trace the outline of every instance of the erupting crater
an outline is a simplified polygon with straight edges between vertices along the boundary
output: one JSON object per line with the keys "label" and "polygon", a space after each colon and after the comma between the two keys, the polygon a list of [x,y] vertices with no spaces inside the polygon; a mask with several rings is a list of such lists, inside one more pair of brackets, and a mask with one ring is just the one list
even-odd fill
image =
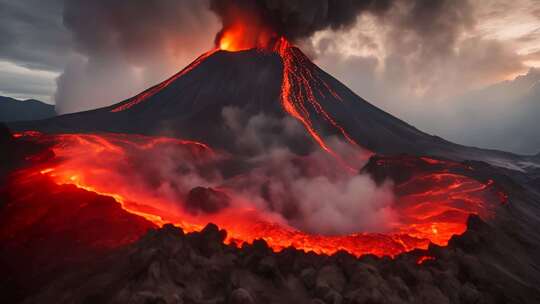
{"label": "erupting crater", "polygon": [[[34,132],[17,134],[18,139],[36,142],[50,146],[54,156],[45,160],[39,159],[33,167],[15,174],[10,186],[12,191],[35,183],[35,192],[19,199],[19,204],[27,203],[30,209],[37,194],[59,191],[53,188],[39,189],[39,181],[46,178],[58,186],[71,185],[86,191],[113,198],[126,213],[140,217],[157,226],[171,223],[187,231],[198,231],[211,222],[228,231],[227,243],[239,245],[245,242],[251,243],[256,239],[263,239],[276,251],[289,247],[325,254],[333,254],[341,249],[357,256],[368,254],[391,257],[416,249],[426,249],[430,242],[444,247],[453,235],[458,235],[466,231],[466,222],[469,215],[476,214],[487,220],[493,215],[498,202],[505,202],[491,181],[481,182],[464,174],[472,169],[458,163],[427,158],[409,157],[385,158],[373,158],[364,170],[370,172],[378,181],[389,178],[394,180],[395,201],[392,206],[397,215],[390,231],[379,233],[360,232],[344,235],[321,235],[303,232],[291,226],[250,202],[234,203],[243,196],[237,195],[240,190],[217,184],[212,187],[232,198],[233,203],[213,213],[194,214],[186,210],[185,201],[190,182],[195,176],[189,172],[182,175],[182,179],[174,184],[172,180],[157,180],[151,185],[160,189],[153,189],[130,173],[150,160],[161,161],[154,158],[165,153],[174,154],[179,165],[176,169],[187,171],[215,165],[224,157],[203,143],[170,138],[120,134],[71,134],[47,135]],[[22,213],[6,219],[30,224],[35,220]],[[65,198],[66,205],[76,203],[77,197]],[[391,176],[394,171],[407,172],[408,176]],[[46,208],[47,202],[37,202],[41,208]],[[2,227],[11,227],[14,223],[4,223]],[[106,217],[114,215],[105,213],[99,216]],[[132,226],[127,219],[126,228]],[[362,204],[362,199],[358,198],[358,204]],[[166,178],[162,174],[157,177]]]}

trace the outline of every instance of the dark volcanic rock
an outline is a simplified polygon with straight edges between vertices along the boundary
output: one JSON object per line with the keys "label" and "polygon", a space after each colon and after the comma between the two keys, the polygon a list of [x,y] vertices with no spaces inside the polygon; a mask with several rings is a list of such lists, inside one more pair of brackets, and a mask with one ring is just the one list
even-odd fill
{"label": "dark volcanic rock", "polygon": [[231,200],[229,196],[225,193],[221,191],[210,188],[200,187],[196,187],[191,190],[188,194],[185,206],[188,211],[194,214],[205,213],[209,214],[216,213],[225,208],[229,206]]}

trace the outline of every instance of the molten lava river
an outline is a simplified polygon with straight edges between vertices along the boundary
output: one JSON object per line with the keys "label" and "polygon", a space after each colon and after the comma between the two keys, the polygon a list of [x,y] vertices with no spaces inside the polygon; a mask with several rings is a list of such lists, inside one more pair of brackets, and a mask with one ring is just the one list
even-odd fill
{"label": "molten lava river", "polygon": [[[401,253],[417,249],[426,249],[430,242],[444,247],[452,236],[462,234],[466,229],[467,216],[475,214],[487,219],[493,216],[495,207],[504,199],[496,189],[492,181],[481,182],[456,172],[466,172],[471,169],[457,163],[427,158],[380,158],[373,164],[376,168],[391,169],[395,161],[402,167],[410,164],[410,176],[403,180],[392,183],[393,201],[391,206],[394,216],[384,232],[359,232],[335,235],[304,232],[259,204],[252,202],[232,180],[242,179],[242,172],[233,177],[222,177],[215,169],[232,157],[226,153],[217,151],[202,143],[171,138],[118,134],[70,134],[48,135],[35,132],[17,133],[17,140],[35,142],[49,146],[49,152],[31,157],[33,165],[14,174],[10,186],[13,193],[17,193],[17,188],[32,189],[35,193],[18,194],[15,204],[32,200],[39,200],[39,208],[45,208],[49,202],[38,199],[58,192],[64,187],[76,187],[80,193],[88,192],[111,198],[129,217],[121,219],[126,223],[145,219],[152,227],[171,223],[187,231],[198,231],[211,221],[227,231],[227,243],[237,245],[263,238],[276,252],[290,246],[300,249],[323,254],[333,254],[341,249],[357,256],[368,254],[393,257]],[[212,187],[213,191],[231,199],[226,204],[204,212],[186,207],[190,190],[198,186]],[[13,224],[4,222],[4,226],[25,225],[33,221],[27,208],[36,208],[29,204],[24,211],[9,219]],[[77,197],[59,198],[64,204],[77,204]],[[55,187],[39,188],[42,180],[48,180]],[[103,212],[102,218],[120,215]],[[136,234],[144,234],[139,227]],[[132,172],[145,172],[141,176]],[[362,204],[361,196],[356,203]],[[94,219],[98,226],[100,220]],[[359,221],[363,215],[358,214]]]}

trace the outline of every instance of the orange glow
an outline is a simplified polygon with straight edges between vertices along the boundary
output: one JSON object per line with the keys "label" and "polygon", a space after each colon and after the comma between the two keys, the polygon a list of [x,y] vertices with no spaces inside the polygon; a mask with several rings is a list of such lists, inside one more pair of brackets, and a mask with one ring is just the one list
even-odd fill
{"label": "orange glow", "polygon": [[[201,230],[207,223],[212,222],[228,231],[227,243],[239,245],[245,242],[250,243],[262,237],[276,251],[292,246],[299,249],[324,254],[332,254],[342,249],[356,256],[367,254],[393,257],[401,253],[417,249],[427,249],[430,242],[444,246],[452,236],[463,233],[466,229],[466,219],[472,213],[488,219],[493,213],[493,207],[489,202],[497,200],[498,194],[492,187],[492,182],[483,183],[467,177],[442,171],[416,175],[407,182],[396,185],[396,191],[400,194],[394,205],[398,218],[387,233],[368,233],[360,232],[348,235],[328,236],[307,233],[298,230],[254,207],[237,207],[225,209],[215,214],[194,216],[185,212],[179,203],[147,192],[136,185],[130,176],[125,176],[117,169],[131,162],[126,156],[134,151],[150,154],[158,148],[177,147],[186,152],[185,161],[194,162],[219,155],[206,145],[201,143],[170,138],[117,134],[65,134],[61,135],[41,135],[26,138],[44,143],[53,143],[54,159],[40,165],[30,174],[24,174],[25,178],[14,183],[32,183],[35,176],[48,177],[58,185],[73,185],[81,189],[114,198],[126,212],[139,216],[159,226],[172,223],[188,232]],[[455,164],[442,161],[443,165],[447,168]],[[433,165],[434,161],[427,159],[424,164]],[[233,189],[222,189],[232,193]]]}
{"label": "orange glow", "polygon": [[269,29],[264,27],[245,24],[239,21],[222,30],[217,39],[217,45],[221,50],[235,52],[257,48],[258,49],[268,49],[275,34]]}
{"label": "orange glow", "polygon": [[434,259],[436,258],[429,256],[422,256],[416,261],[417,265],[421,265],[428,261],[436,260]]}

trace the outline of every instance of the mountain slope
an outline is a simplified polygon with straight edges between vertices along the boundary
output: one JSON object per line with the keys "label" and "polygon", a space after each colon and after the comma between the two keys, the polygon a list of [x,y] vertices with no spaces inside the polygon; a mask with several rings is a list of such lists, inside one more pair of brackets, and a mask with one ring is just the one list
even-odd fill
{"label": "mountain slope", "polygon": [[375,153],[390,154],[406,153],[415,154],[432,154],[457,159],[485,159],[487,154],[492,158],[514,159],[518,157],[509,153],[475,149],[454,144],[437,137],[426,134],[368,103],[337,80],[316,66],[298,48],[290,48],[290,60],[276,52],[264,52],[252,50],[238,52],[212,51],[205,54],[172,78],[130,99],[106,108],[61,116],[38,123],[19,123],[10,126],[18,130],[35,129],[50,132],[118,132],[177,136],[201,141],[226,150],[235,150],[234,139],[240,136],[227,125],[224,113],[228,107],[238,109],[246,118],[262,114],[277,119],[293,116],[284,101],[284,74],[292,83],[289,89],[294,102],[292,112],[301,112],[305,120],[299,119],[308,130],[312,126],[314,132],[324,137],[332,135],[346,137]]}
{"label": "mountain slope", "polygon": [[7,122],[37,120],[49,118],[56,116],[56,113],[53,105],[46,104],[40,101],[34,100],[17,100],[12,98],[0,96],[0,121]]}

